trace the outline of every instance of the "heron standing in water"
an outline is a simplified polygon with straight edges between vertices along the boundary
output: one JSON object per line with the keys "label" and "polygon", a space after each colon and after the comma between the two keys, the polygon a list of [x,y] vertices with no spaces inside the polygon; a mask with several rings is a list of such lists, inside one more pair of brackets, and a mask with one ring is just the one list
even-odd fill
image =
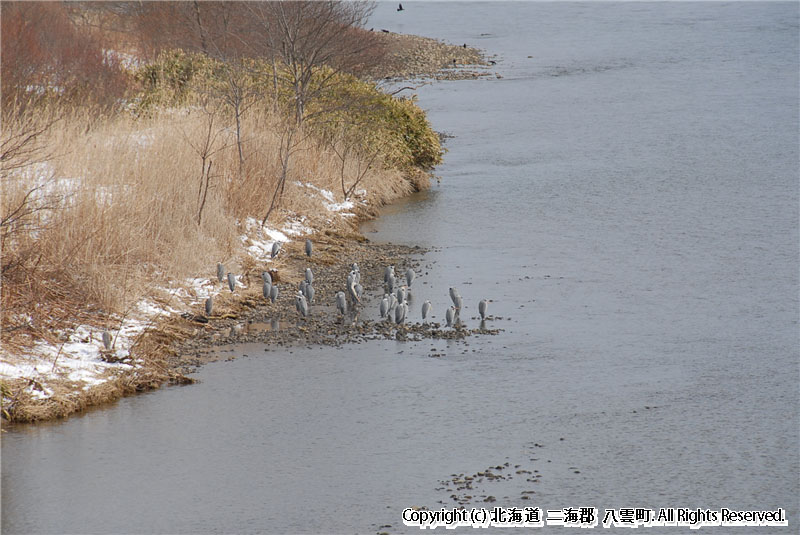
{"label": "heron standing in water", "polygon": [[423,321],[425,321],[432,307],[431,301],[427,300],[423,303],[422,308],[422,317]]}
{"label": "heron standing in water", "polygon": [[415,271],[411,268],[410,268],[406,271],[405,276],[408,288],[410,289],[414,280],[416,276]]}
{"label": "heron standing in water", "polygon": [[379,311],[380,309],[380,317],[382,318],[386,318],[389,310],[389,301],[388,294],[384,294],[384,296],[381,301]]}
{"label": "heron standing in water", "polygon": [[447,311],[446,314],[446,324],[448,327],[452,327],[455,318],[455,314],[456,312],[454,307],[450,306]]}

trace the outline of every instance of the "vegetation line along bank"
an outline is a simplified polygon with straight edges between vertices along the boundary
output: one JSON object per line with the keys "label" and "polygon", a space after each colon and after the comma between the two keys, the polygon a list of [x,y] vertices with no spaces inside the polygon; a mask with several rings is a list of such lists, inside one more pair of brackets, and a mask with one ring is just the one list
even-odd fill
{"label": "vegetation line along bank", "polygon": [[[131,392],[183,379],[167,362],[170,340],[187,334],[171,330],[169,323],[183,311],[198,309],[219,290],[213,268],[221,261],[240,277],[238,283],[248,285],[251,273],[282,269],[284,260],[270,258],[271,245],[322,231],[330,240],[353,236],[356,221],[373,215],[376,207],[428,185],[429,174],[443,154],[438,137],[413,99],[384,93],[378,81],[428,57],[428,65],[414,74],[431,74],[458,58],[458,63],[480,62],[477,51],[409,37],[369,31],[363,27],[373,7],[369,2],[289,2],[2,3],[2,117],[0,235],[2,286],[2,345],[0,367],[3,418],[28,421],[61,416]],[[226,295],[213,298],[215,308],[225,308]]]}

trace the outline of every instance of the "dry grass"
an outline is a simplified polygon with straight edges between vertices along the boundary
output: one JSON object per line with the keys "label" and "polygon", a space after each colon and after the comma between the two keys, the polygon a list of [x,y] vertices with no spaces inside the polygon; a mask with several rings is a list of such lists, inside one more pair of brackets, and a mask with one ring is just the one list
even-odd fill
{"label": "dry grass", "polygon": [[[248,217],[263,218],[280,173],[281,126],[268,115],[250,114],[243,123],[245,164],[240,172],[234,130],[221,114],[196,109],[165,111],[154,117],[138,119],[123,115],[101,120],[73,114],[52,125],[38,140],[44,161],[3,177],[3,214],[38,182],[43,185],[28,201],[48,205],[29,217],[30,226],[21,226],[3,241],[3,328],[2,343],[8,348],[21,348],[38,339],[46,339],[59,329],[82,322],[112,329],[111,318],[125,315],[136,302],[159,294],[171,282],[199,276],[211,277],[218,260],[241,273],[258,269],[243,253],[239,236],[244,233],[241,223]],[[282,217],[302,215],[311,227],[347,229],[354,221],[332,216],[322,205],[322,199],[295,181],[308,182],[333,192],[341,202],[340,161],[331,151],[306,138],[294,147],[281,209],[270,218],[270,224],[279,227]],[[398,172],[374,166],[359,185],[368,191],[368,202],[374,207],[411,192],[415,185]],[[207,194],[202,176],[201,152],[210,132],[213,139],[209,146],[211,169]]]}

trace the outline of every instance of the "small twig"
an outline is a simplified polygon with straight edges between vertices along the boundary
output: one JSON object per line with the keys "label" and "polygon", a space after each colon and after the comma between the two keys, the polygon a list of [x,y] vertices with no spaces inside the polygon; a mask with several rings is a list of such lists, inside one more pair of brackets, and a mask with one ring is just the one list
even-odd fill
{"label": "small twig", "polygon": [[391,92],[387,93],[389,96],[393,96],[405,90],[409,90],[414,91],[418,90],[421,86],[428,85],[428,82],[427,82],[415,87],[411,86],[407,86],[403,87]]}

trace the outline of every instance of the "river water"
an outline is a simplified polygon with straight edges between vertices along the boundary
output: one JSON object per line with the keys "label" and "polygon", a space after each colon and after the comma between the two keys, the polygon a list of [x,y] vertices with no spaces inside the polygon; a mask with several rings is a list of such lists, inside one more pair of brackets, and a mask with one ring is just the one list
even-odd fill
{"label": "river water", "polygon": [[[478,299],[491,298],[489,327],[505,329],[497,336],[472,337],[465,342],[376,342],[339,348],[317,347],[265,351],[263,346],[236,347],[237,360],[204,366],[196,386],[166,388],[53,424],[12,428],[2,436],[2,533],[336,533],[417,532],[402,524],[401,511],[408,506],[453,507],[452,474],[471,474],[499,465],[506,479],[475,483],[470,506],[597,507],[601,516],[607,508],[786,509],[790,527],[767,529],[768,533],[797,533],[800,471],[798,329],[798,3],[408,3],[400,14],[394,4],[380,3],[370,25],[482,47],[496,56],[490,79],[435,83],[417,91],[436,129],[452,134],[439,186],[387,209],[383,217],[364,229],[371,239],[433,246],[416,286],[413,320],[423,299],[431,299],[438,320],[449,304],[447,287],[457,285],[465,299],[467,324],[474,327]],[[646,532],[689,532],[688,528],[660,528]]]}

